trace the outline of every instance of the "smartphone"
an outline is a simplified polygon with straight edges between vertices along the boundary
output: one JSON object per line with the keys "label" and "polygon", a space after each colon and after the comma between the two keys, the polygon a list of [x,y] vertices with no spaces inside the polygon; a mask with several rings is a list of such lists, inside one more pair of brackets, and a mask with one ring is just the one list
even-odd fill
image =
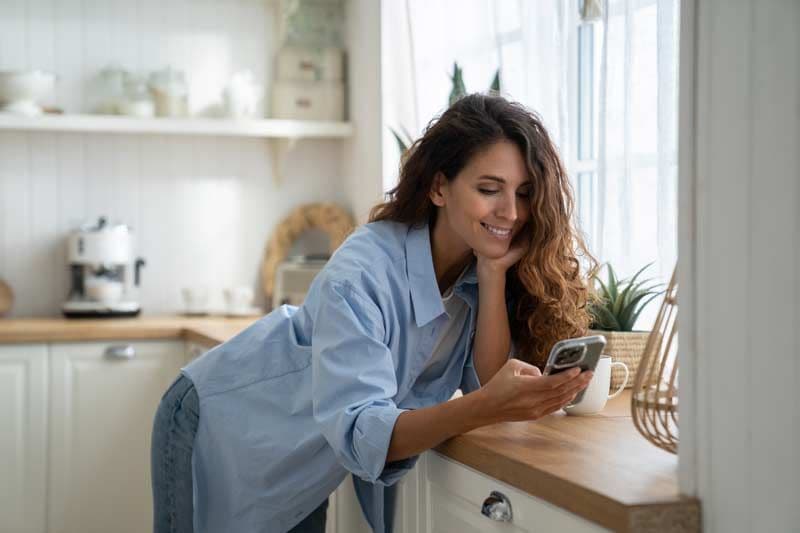
{"label": "smartphone", "polygon": [[[560,373],[575,367],[580,367],[582,372],[589,370],[594,371],[606,343],[605,336],[597,335],[563,340],[556,343],[550,351],[543,375],[548,375]],[[579,403],[583,396],[585,389],[578,393],[572,404]]]}

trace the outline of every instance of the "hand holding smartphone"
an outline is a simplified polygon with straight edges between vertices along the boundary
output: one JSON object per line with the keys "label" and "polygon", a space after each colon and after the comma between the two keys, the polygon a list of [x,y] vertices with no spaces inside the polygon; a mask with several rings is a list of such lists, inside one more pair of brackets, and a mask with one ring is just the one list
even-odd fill
{"label": "hand holding smartphone", "polygon": [[[543,372],[545,376],[566,371],[574,367],[579,367],[582,372],[589,370],[594,371],[606,343],[605,337],[597,335],[563,340],[556,343],[551,350]],[[578,404],[583,397],[585,389],[579,392],[572,404]]]}

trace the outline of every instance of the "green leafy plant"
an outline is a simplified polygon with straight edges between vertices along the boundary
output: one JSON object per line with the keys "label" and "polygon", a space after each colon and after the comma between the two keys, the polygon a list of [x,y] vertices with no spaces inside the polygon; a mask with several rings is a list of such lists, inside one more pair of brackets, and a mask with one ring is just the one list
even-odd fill
{"label": "green leafy plant", "polygon": [[610,264],[606,264],[608,272],[607,282],[603,282],[596,273],[591,278],[592,295],[588,305],[588,310],[592,319],[591,329],[610,331],[632,331],[635,324],[640,314],[649,303],[663,292],[661,283],[645,286],[652,282],[652,278],[637,281],[639,277],[653,263],[650,263],[638,271],[635,275],[628,279],[618,279]]}
{"label": "green leafy plant", "polygon": [[[466,88],[463,79],[463,69],[454,61],[453,68],[453,73],[450,77],[452,84],[451,91],[448,100],[448,106],[452,106],[456,101],[467,94]],[[405,153],[413,142],[412,138],[406,129],[401,126],[399,132],[392,128],[390,129],[396,141],[401,154]],[[498,68],[490,85],[489,92],[493,94],[500,94],[501,86],[500,70]]]}

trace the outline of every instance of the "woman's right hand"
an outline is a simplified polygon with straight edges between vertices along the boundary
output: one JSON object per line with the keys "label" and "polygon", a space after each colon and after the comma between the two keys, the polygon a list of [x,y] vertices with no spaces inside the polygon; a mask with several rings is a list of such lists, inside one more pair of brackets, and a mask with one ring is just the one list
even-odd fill
{"label": "woman's right hand", "polygon": [[580,391],[587,387],[594,372],[582,372],[577,368],[554,375],[542,376],[538,368],[517,359],[509,359],[487,384],[478,390],[484,397],[483,406],[491,423],[507,421],[525,421],[536,420],[557,411],[570,403]]}

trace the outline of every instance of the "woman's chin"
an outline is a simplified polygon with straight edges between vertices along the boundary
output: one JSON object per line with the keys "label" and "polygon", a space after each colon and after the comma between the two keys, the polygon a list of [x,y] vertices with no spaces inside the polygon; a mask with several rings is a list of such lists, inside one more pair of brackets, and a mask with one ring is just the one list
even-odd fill
{"label": "woman's chin", "polygon": [[508,246],[501,243],[499,243],[492,245],[482,245],[478,247],[474,248],[475,252],[480,255],[490,259],[498,259],[503,257],[508,251]]}

